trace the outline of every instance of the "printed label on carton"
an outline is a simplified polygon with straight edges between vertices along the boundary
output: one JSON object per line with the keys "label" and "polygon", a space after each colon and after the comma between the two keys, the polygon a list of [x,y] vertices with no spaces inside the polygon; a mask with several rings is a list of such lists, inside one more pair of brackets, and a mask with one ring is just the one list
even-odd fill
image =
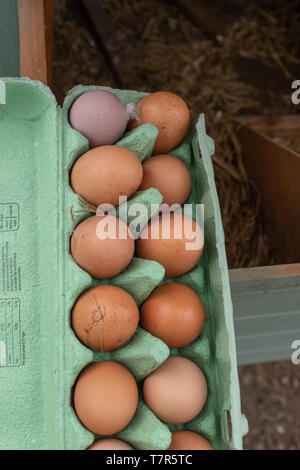
{"label": "printed label on carton", "polygon": [[5,294],[12,292],[21,291],[21,269],[18,263],[18,257],[13,244],[6,240],[0,244],[0,263],[1,267],[0,280],[0,288],[2,293]]}
{"label": "printed label on carton", "polygon": [[19,226],[19,207],[17,203],[0,203],[0,232],[14,231],[18,230]]}
{"label": "printed label on carton", "polygon": [[21,340],[20,317],[20,300],[17,298],[11,298],[9,299],[0,299],[0,367],[17,367],[21,365]]}

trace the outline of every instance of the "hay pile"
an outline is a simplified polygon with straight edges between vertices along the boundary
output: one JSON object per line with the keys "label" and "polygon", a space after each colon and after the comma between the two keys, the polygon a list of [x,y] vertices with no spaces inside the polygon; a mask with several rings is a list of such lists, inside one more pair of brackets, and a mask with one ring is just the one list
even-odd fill
{"label": "hay pile", "polygon": [[[241,80],[233,61],[238,57],[255,58],[279,70],[288,78],[292,77],[292,69],[300,63],[297,47],[300,28],[300,18],[297,8],[299,1],[277,1],[270,11],[267,0],[250,2],[239,0],[229,2],[231,9],[227,10],[227,34],[214,40],[210,38],[174,4],[156,0],[103,0],[102,4],[114,25],[116,36],[134,73],[129,77],[122,77],[127,87],[146,91],[171,90],[178,93],[187,101],[194,118],[201,112],[205,112],[208,132],[215,139],[216,153],[213,160],[226,240],[226,247],[229,267],[255,266],[272,263],[272,257],[259,215],[259,195],[247,176],[242,159],[240,146],[236,136],[232,118],[240,113],[255,114],[285,114],[298,111],[291,103],[289,89],[279,94],[266,85],[267,105],[261,101],[257,90]],[[56,88],[65,92],[77,83],[116,86],[113,76],[95,38],[93,30],[78,2],[65,0],[57,3],[55,35],[56,40],[54,68]]]}

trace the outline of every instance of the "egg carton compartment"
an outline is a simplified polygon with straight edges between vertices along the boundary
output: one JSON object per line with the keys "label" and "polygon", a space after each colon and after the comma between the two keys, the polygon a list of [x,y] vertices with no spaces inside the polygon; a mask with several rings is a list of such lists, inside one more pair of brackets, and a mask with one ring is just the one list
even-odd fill
{"label": "egg carton compartment", "polygon": [[[115,360],[126,366],[133,374],[138,382],[143,379],[163,362],[169,356],[169,351],[166,345],[143,330],[140,327],[129,343],[116,351],[105,353],[94,353],[93,361],[110,360]],[[159,282],[163,282],[164,270],[157,262],[134,258],[129,267],[119,275],[107,280],[92,280],[92,285],[111,284],[121,287],[131,294],[139,306],[144,301]],[[155,417],[141,399],[137,412],[130,424],[118,436],[138,449],[165,449],[170,445],[171,435],[169,428]],[[116,145],[126,144],[127,149],[137,152],[141,161],[150,157],[157,134],[157,129],[151,125],[144,125],[126,134]],[[152,188],[145,191],[135,193],[129,200],[127,204],[122,211],[122,206],[118,207],[116,212],[119,217],[131,223],[130,208],[132,203],[144,203],[148,209],[148,217],[141,221],[140,231],[152,215],[150,208],[152,204],[161,205],[162,197],[156,189]],[[190,161],[191,157],[188,144],[183,144],[177,151],[178,156],[181,154],[186,164]],[[71,168],[79,153],[74,153],[71,164],[67,163],[67,169]],[[77,203],[72,195],[72,203]],[[86,213],[83,217],[91,215]],[[81,215],[78,220],[83,220]],[[69,107],[66,111],[67,117]],[[78,213],[75,209],[74,214]],[[75,215],[75,224],[77,220]]]}
{"label": "egg carton compartment", "polygon": [[[205,203],[205,246],[203,256],[195,269],[177,279],[195,290],[203,301],[208,318],[200,338],[185,348],[170,351],[163,342],[139,328],[129,343],[118,350],[107,353],[97,353],[83,346],[76,337],[70,325],[71,310],[78,296],[88,288],[104,283],[120,286],[129,292],[140,306],[157,284],[164,282],[164,269],[156,262],[134,258],[126,270],[114,278],[106,280],[94,280],[74,262],[69,249],[70,236],[75,225],[91,214],[84,212],[69,184],[69,173],[76,159],[88,150],[87,140],[68,125],[68,112],[73,101],[81,94],[92,89],[105,89],[115,94],[126,104],[137,101],[147,94],[133,91],[113,90],[107,87],[76,87],[67,95],[63,108],[59,108],[49,89],[41,84],[27,79],[6,79],[7,104],[0,107],[1,144],[5,163],[2,170],[0,211],[18,218],[18,229],[0,232],[0,245],[6,259],[13,261],[16,284],[12,289],[8,281],[14,274],[0,274],[1,286],[0,304],[5,308],[4,319],[12,317],[17,332],[7,346],[5,359],[2,352],[0,392],[4,402],[0,412],[0,420],[5,430],[0,439],[0,447],[4,449],[86,449],[96,437],[81,425],[72,406],[72,388],[79,373],[91,362],[112,359],[125,365],[134,375],[141,388],[143,378],[156,368],[171,354],[182,355],[193,360],[203,370],[208,382],[209,395],[204,410],[192,421],[174,428],[193,430],[202,434],[218,449],[242,448],[242,435],[247,431],[246,421],[241,414],[236,362],[232,312],[222,227],[210,156],[213,151],[213,142],[206,134],[203,115],[178,149],[169,153],[180,158],[188,167],[192,176],[192,191],[188,202]],[[159,421],[145,404],[141,392],[138,408],[133,420],[117,436],[138,449],[166,449],[169,445],[173,427]],[[144,125],[126,134],[117,144],[134,151],[142,161],[150,156],[157,131],[153,125]],[[129,202],[136,201],[159,204],[161,197],[157,190],[147,190],[134,195]],[[228,436],[227,412],[231,412],[232,438]],[[122,218],[122,206],[117,214]]]}
{"label": "egg carton compartment", "polygon": [[126,148],[130,150],[137,155],[141,162],[142,162],[147,158],[151,156],[155,140],[158,134],[158,128],[151,124],[145,124],[140,126],[133,131],[127,132],[120,141],[114,145],[120,146]]}
{"label": "egg carton compartment", "polygon": [[[68,294],[65,298],[65,311],[69,312],[69,318],[75,301],[82,291],[90,287],[102,284],[111,284],[121,287],[131,294],[139,306],[164,277],[164,268],[156,262],[134,258],[128,267],[120,274],[110,279],[93,279],[79,268],[70,255],[66,264],[65,279],[72,279],[73,290],[67,288]],[[85,365],[89,362],[108,360],[114,360],[126,366],[133,374],[137,381],[141,380],[162,363],[169,356],[169,350],[165,344],[145,331],[139,328],[129,343],[116,351],[98,353],[89,351],[89,359]],[[167,426],[159,421],[140,399],[137,412],[132,421],[122,433],[124,439],[136,448],[145,449],[149,448],[158,449],[167,447],[172,437]],[[93,213],[83,212],[77,197],[69,186],[69,173],[74,163],[86,148],[81,145],[77,152],[75,144],[70,154],[66,145],[62,156],[65,160],[65,187],[66,195],[65,199],[72,210],[72,216],[65,225],[64,238],[65,242],[65,252],[69,251],[69,242],[74,226]],[[128,202],[127,207],[118,206],[117,215],[121,218],[129,213],[128,219],[130,223],[130,208],[132,203],[142,203],[149,207],[148,216],[141,223],[141,229],[153,214],[150,209],[152,204],[161,205],[162,197],[156,189],[150,189],[146,191],[136,193]],[[153,126],[145,126],[147,131],[140,132],[134,131],[121,140],[125,142],[133,142],[143,148],[143,157],[150,156],[158,130]],[[68,144],[72,138],[77,139],[79,134],[70,127],[68,121],[69,105],[63,107],[63,126],[70,132]],[[79,449],[86,449],[95,439],[94,434],[83,432]],[[79,373],[76,359],[68,370],[70,370],[70,380],[76,380]],[[70,361],[76,356],[71,350]],[[85,278],[87,282],[84,285],[81,281]],[[75,411],[71,410],[77,420]],[[148,432],[144,432],[145,425]],[[141,142],[145,143],[144,149]],[[70,329],[69,323],[67,334]],[[74,344],[74,349],[78,346]],[[155,431],[156,435],[151,431]]]}

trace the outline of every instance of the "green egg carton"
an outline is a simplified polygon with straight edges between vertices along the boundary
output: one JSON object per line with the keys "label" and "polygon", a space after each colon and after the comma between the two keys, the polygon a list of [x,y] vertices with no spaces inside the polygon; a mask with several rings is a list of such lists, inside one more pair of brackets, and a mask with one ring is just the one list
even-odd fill
{"label": "green egg carton", "polygon": [[[118,285],[128,291],[140,306],[156,285],[164,282],[164,268],[156,262],[135,258],[124,272],[109,280],[94,280],[74,262],[69,250],[69,240],[75,225],[87,216],[69,184],[69,172],[75,160],[89,149],[87,140],[68,125],[68,111],[73,101],[81,94],[92,89],[105,89],[115,94],[126,104],[140,100],[146,93],[116,90],[105,87],[90,87],[78,86],[69,92],[62,107],[58,106],[50,89],[38,82],[27,79],[3,78],[6,88],[6,104],[0,104],[1,175],[0,181],[0,247],[1,259],[0,282],[0,420],[1,426],[0,449],[86,449],[96,437],[81,425],[72,406],[72,390],[79,372],[91,362],[110,359],[122,363],[133,373],[142,391],[142,380],[171,355],[182,355],[196,362],[207,376],[209,395],[204,410],[192,421],[184,425],[170,426],[160,421],[143,402],[142,392],[135,416],[128,426],[116,435],[138,449],[168,449],[173,429],[187,429],[198,432],[208,439],[216,449],[242,449],[242,437],[247,431],[247,422],[241,411],[232,310],[222,225],[211,160],[213,141],[206,133],[203,114],[179,147],[171,153],[184,161],[192,174],[192,191],[188,202],[204,204],[205,251],[197,267],[177,280],[193,288],[203,300],[207,314],[207,321],[199,339],[182,349],[170,351],[162,341],[139,328],[129,343],[118,350],[107,353],[93,352],[78,341],[70,325],[70,313],[75,300],[87,288],[103,283]],[[124,135],[118,145],[132,149],[141,160],[150,157],[158,129],[149,124],[140,127]],[[150,207],[152,203],[160,204],[162,197],[156,189],[135,193],[128,206],[134,201],[142,202]],[[120,206],[117,213],[121,219],[125,209]]]}

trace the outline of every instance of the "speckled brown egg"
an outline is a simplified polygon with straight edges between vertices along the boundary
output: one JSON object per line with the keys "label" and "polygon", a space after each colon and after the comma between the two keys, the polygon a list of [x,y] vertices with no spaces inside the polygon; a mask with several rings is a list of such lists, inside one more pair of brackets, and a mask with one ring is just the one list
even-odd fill
{"label": "speckled brown egg", "polygon": [[136,104],[136,111],[138,115],[139,119],[132,120],[129,124],[130,129],[135,128],[142,124],[150,123],[154,125],[158,128],[158,134],[153,151],[154,154],[167,153],[178,146],[182,141],[187,131],[189,125],[190,117],[189,109],[184,101],[181,97],[174,93],[166,91],[161,91],[150,94]]}
{"label": "speckled brown egg", "polygon": [[101,439],[94,442],[88,449],[89,450],[135,450],[130,445],[123,441],[118,439],[111,438],[107,438],[105,439]]}
{"label": "speckled brown egg", "polygon": [[119,205],[119,197],[124,196],[129,197],[137,190],[141,183],[143,174],[143,168],[141,163],[137,156],[128,149],[117,146],[107,145],[108,146],[97,147],[82,155],[75,163],[71,172],[70,182],[74,191],[89,203],[97,207],[101,204],[111,204],[115,206]]}
{"label": "speckled brown egg", "polygon": [[139,257],[159,262],[165,269],[165,277],[174,277],[179,276],[189,271],[196,266],[202,254],[204,245],[204,240],[203,233],[199,225],[189,217],[178,213],[173,213],[169,214],[163,214],[151,220],[148,225],[142,231],[140,237],[137,242],[137,252]]}
{"label": "speckled brown egg", "polygon": [[148,159],[143,164],[143,178],[139,190],[145,190],[149,188],[157,188],[163,197],[163,203],[170,206],[175,203],[182,205],[187,199],[191,190],[191,177],[187,168],[183,162],[174,156],[168,155],[155,155]]}
{"label": "speckled brown egg", "polygon": [[132,419],[137,408],[138,400],[138,390],[136,382],[133,376],[125,367],[118,363],[111,361],[101,361],[103,362],[94,363],[85,368],[78,379],[74,389],[74,406],[78,417],[83,425],[93,433],[101,435],[109,435],[117,433],[126,427]]}
{"label": "speckled brown egg", "polygon": [[165,283],[155,288],[143,304],[141,308],[141,321],[143,328],[150,332],[154,336],[158,337],[167,344],[169,348],[180,348],[189,344],[199,336],[202,330],[205,320],[205,311],[201,300],[197,293],[189,287],[179,283]]}
{"label": "speckled brown egg", "polygon": [[110,278],[118,274],[126,268],[132,259],[134,252],[134,241],[126,224],[121,220],[112,215],[104,215],[100,216],[93,216],[86,219],[77,226],[74,231],[71,238],[71,253],[76,263],[94,278]]}
{"label": "speckled brown egg", "polygon": [[83,293],[77,300],[72,311],[72,327],[80,341],[88,347],[98,351],[108,351],[116,349],[122,346],[128,342],[135,332],[139,321],[139,311],[135,301],[126,291],[119,287],[110,285],[101,285],[90,289]]}
{"label": "speckled brown egg", "polygon": [[201,411],[205,404],[207,396],[207,385],[205,377],[200,368],[192,361],[183,357],[175,356],[171,356],[159,367],[146,377],[143,388],[145,402],[158,418],[164,422],[171,424],[181,424],[189,421],[196,417]]}
{"label": "speckled brown egg", "polygon": [[214,450],[211,444],[203,437],[200,434],[186,430],[182,430],[180,431],[176,431],[172,433],[172,439],[171,444],[167,450]]}

